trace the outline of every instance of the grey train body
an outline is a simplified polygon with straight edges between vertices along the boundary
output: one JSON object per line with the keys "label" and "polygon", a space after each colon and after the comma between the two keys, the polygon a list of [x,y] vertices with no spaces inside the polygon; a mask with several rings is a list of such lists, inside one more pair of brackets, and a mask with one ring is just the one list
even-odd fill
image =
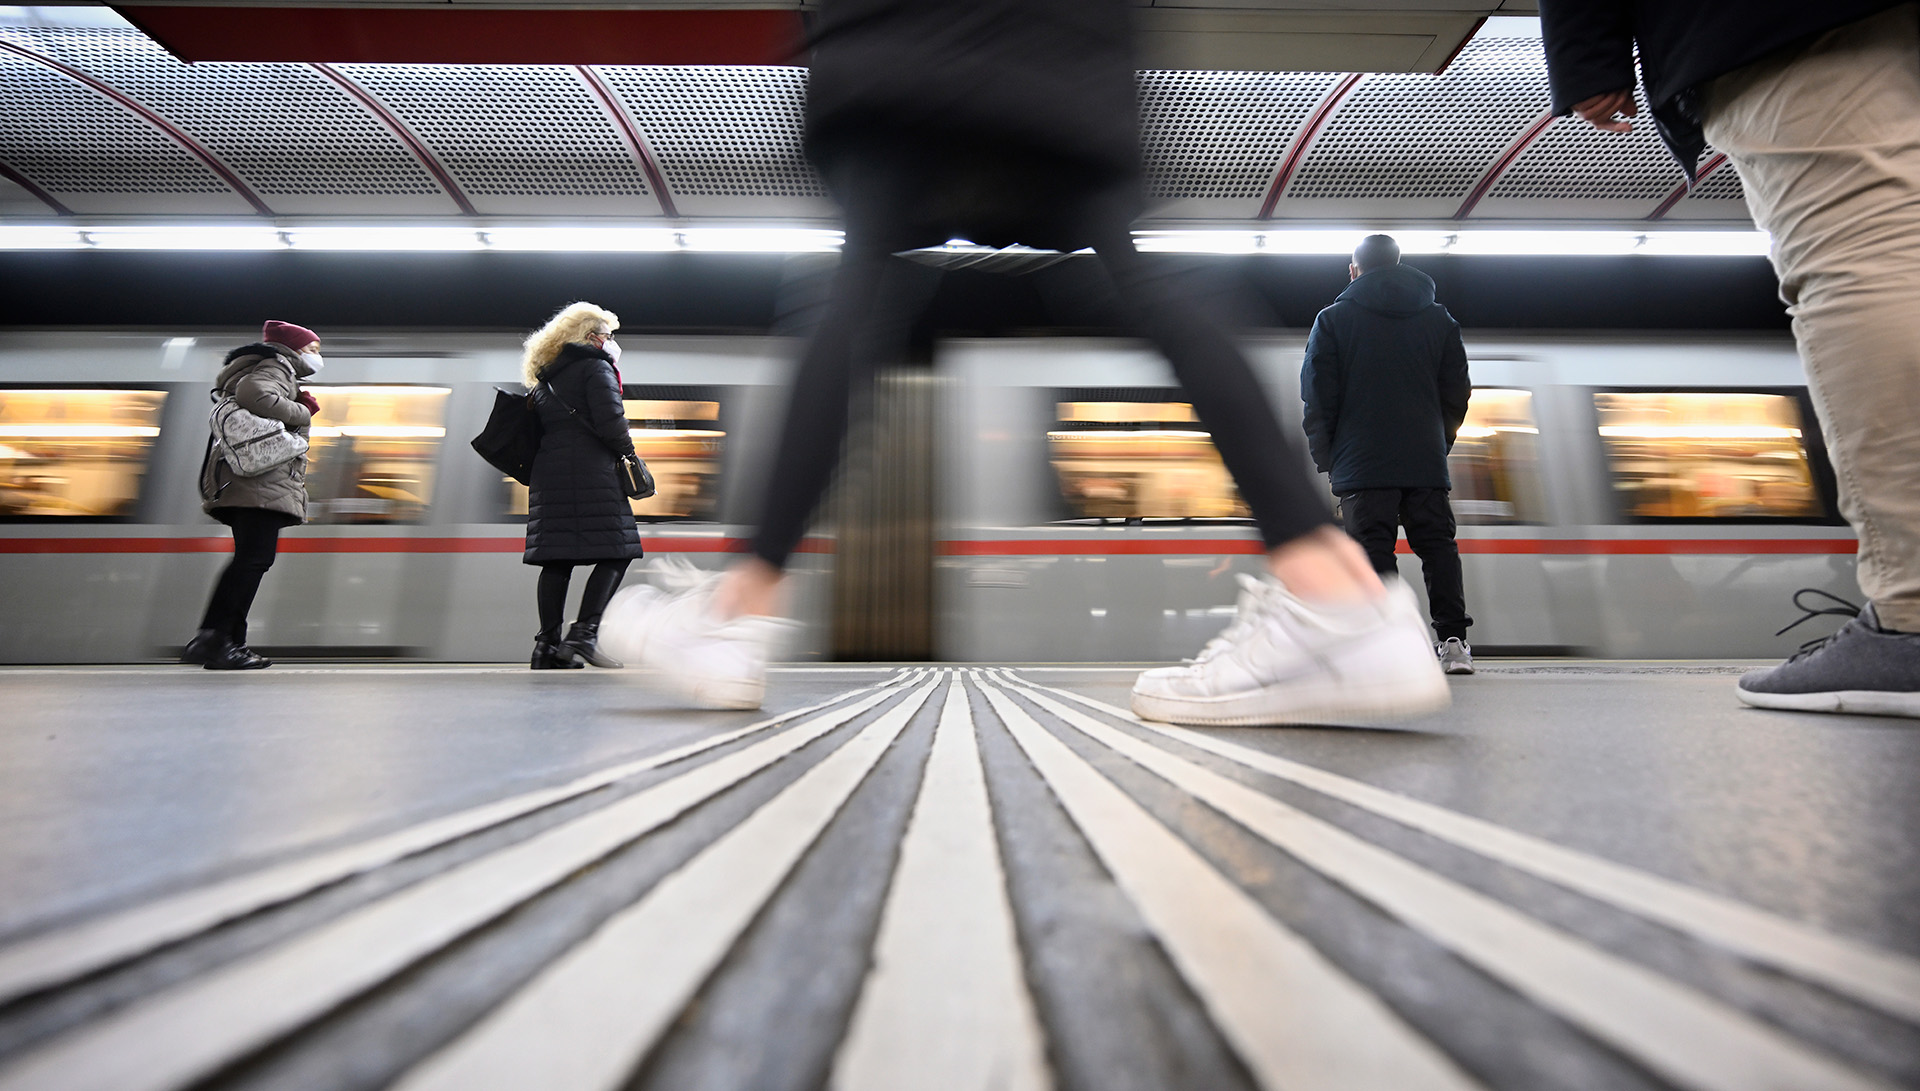
{"label": "grey train body", "polygon": [[[873,437],[922,451],[923,475],[904,488],[932,512],[891,521],[922,540],[914,548],[854,549],[854,535],[824,522],[794,561],[794,613],[809,624],[794,659],[835,655],[833,613],[860,599],[834,587],[836,555],[853,567],[906,563],[932,567],[921,602],[903,608],[927,614],[933,655],[952,661],[1165,661],[1188,655],[1227,623],[1236,573],[1260,568],[1252,527],[1235,518],[1087,518],[1066,501],[1057,439],[1074,400],[1178,401],[1164,362],[1134,342],[1062,339],[947,340],[938,347],[933,381],[913,385],[926,411],[893,419],[935,422],[928,435]],[[1610,392],[1767,392],[1804,400],[1804,377],[1788,339],[1623,334],[1478,336],[1466,331],[1475,389],[1526,403],[1530,470],[1507,474],[1508,500],[1466,502],[1460,532],[1475,646],[1524,654],[1577,654],[1627,658],[1778,657],[1805,637],[1772,635],[1795,616],[1788,599],[1799,587],[1821,588],[1857,601],[1850,531],[1830,514],[1793,520],[1634,518],[1611,474],[1600,409]],[[316,460],[313,523],[290,531],[252,618],[254,645],[315,655],[507,662],[523,656],[534,578],[520,562],[523,528],[505,484],[466,445],[484,424],[495,388],[518,386],[518,349],[511,336],[329,332],[325,380],[310,384],[324,408],[377,403],[384,388],[431,392],[439,422],[409,426],[418,454],[417,483],[383,484],[346,454]],[[0,393],[41,388],[164,391],[135,495],[112,517],[0,516],[0,662],[142,662],[167,656],[187,637],[226,551],[225,529],[201,513],[194,483],[206,437],[206,389],[224,351],[249,339],[244,330],[0,333]],[[770,338],[645,337],[623,336],[627,398],[719,406],[703,435],[696,518],[641,519],[645,550],[717,568],[752,529],[752,482],[769,454],[797,344]],[[1299,421],[1300,338],[1266,338],[1247,343],[1262,379],[1289,425]],[[376,451],[383,428],[348,417],[335,431]],[[886,582],[896,574],[858,571],[842,581]],[[893,489],[867,515],[886,524]],[[1418,587],[1418,561],[1403,556],[1401,570]],[[1804,440],[1818,460],[1818,435],[1808,418]],[[643,455],[651,422],[633,419]],[[381,495],[407,496],[401,518]],[[360,472],[355,489],[327,477]]]}

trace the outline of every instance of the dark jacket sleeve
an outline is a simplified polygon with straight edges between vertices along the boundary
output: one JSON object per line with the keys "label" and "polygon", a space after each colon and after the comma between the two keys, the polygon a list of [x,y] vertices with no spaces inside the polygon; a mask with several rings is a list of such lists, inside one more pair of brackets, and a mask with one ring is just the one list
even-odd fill
{"label": "dark jacket sleeve", "polygon": [[1467,413],[1471,394],[1471,383],[1467,356],[1459,326],[1448,314],[1445,319],[1449,328],[1442,348],[1438,388],[1439,398],[1445,424],[1447,448],[1450,452]]}
{"label": "dark jacket sleeve", "polygon": [[1314,465],[1322,473],[1331,471],[1335,427],[1339,416],[1343,374],[1337,341],[1327,317],[1327,311],[1322,311],[1316,318],[1309,334],[1301,376],[1301,392],[1305,407],[1303,424]]}
{"label": "dark jacket sleeve", "polygon": [[1544,50],[1548,68],[1552,113],[1557,116],[1569,114],[1575,104],[1597,95],[1635,87],[1637,80],[1634,64],[1634,39],[1631,0],[1539,0]]}
{"label": "dark jacket sleeve", "polygon": [[590,371],[585,380],[585,403],[584,415],[589,426],[615,452],[633,454],[634,450],[626,418],[622,391],[615,381],[613,368],[602,361],[590,361]]}

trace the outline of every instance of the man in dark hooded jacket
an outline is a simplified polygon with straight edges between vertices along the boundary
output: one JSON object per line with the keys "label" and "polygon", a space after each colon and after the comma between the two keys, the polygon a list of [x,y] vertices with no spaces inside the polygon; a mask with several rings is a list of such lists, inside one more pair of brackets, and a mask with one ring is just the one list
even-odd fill
{"label": "man in dark hooded jacket", "polygon": [[1309,449],[1318,469],[1329,474],[1349,533],[1360,542],[1377,572],[1396,574],[1395,544],[1401,524],[1422,564],[1440,659],[1448,673],[1472,674],[1462,573],[1449,497],[1447,457],[1467,412],[1471,389],[1466,354],[1458,325],[1435,299],[1435,283],[1421,271],[1399,264],[1400,248],[1389,235],[1371,235],[1361,242],[1349,267],[1351,285],[1313,322],[1301,377]]}

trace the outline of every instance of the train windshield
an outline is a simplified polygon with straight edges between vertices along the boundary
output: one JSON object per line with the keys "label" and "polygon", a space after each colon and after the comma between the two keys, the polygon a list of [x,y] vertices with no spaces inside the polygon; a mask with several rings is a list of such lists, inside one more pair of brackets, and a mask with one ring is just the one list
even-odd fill
{"label": "train windshield", "polygon": [[1215,518],[1245,519],[1250,515],[1210,438],[1188,403],[1167,401],[1108,401],[1078,400],[1058,402],[1056,426],[1048,431],[1049,454],[1073,519]]}
{"label": "train windshield", "polygon": [[0,389],[0,519],[71,518],[102,519],[132,518],[155,439],[159,433],[165,391],[116,389]]}
{"label": "train windshield", "polygon": [[419,522],[432,502],[437,454],[444,438],[449,387],[392,385],[310,386],[321,406],[312,423],[307,480],[310,516],[315,523],[389,524]]}
{"label": "train windshield", "polygon": [[[637,518],[656,520],[716,521],[718,517],[718,482],[726,433],[721,424],[721,402],[698,396],[702,391],[626,387],[624,403],[631,439],[657,484],[655,496],[631,502]],[[503,477],[508,493],[507,514],[524,517],[528,510],[528,487]]]}
{"label": "train windshield", "polygon": [[1624,514],[1631,519],[1818,519],[1826,515],[1810,464],[1799,398],[1788,394],[1708,392],[1618,392],[1594,394],[1600,432]]}
{"label": "train windshield", "polygon": [[1538,433],[1531,391],[1477,387],[1472,393],[1468,412],[1448,458],[1452,507],[1459,523],[1469,525],[1543,523],[1547,515],[1538,462]]}

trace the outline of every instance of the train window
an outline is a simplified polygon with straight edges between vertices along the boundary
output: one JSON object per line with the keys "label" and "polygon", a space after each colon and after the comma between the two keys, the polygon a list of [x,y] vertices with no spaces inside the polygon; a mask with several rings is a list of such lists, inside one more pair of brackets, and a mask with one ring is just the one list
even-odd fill
{"label": "train window", "polygon": [[[637,518],[660,521],[669,520],[714,521],[718,514],[718,483],[725,437],[719,401],[700,397],[658,397],[662,391],[628,386],[624,403],[631,438],[657,484],[655,496],[631,502]],[[503,478],[508,491],[508,515],[526,516],[529,498],[527,487]],[[701,393],[683,390],[663,392],[673,394]]]}
{"label": "train window", "polygon": [[312,423],[307,480],[310,514],[314,523],[386,524],[419,522],[432,502],[436,456],[444,436],[449,387],[389,385],[311,386],[321,408]]}
{"label": "train window", "polygon": [[1594,394],[1600,432],[1624,514],[1631,519],[1819,519],[1826,515],[1810,464],[1800,400],[1793,395],[1776,393],[1680,392],[1615,392]]}
{"label": "train window", "polygon": [[1091,519],[1198,518],[1248,518],[1249,513],[1209,436],[1189,404],[1169,401],[1075,400],[1057,402],[1057,422],[1048,433],[1049,452],[1072,518]]}
{"label": "train window", "polygon": [[1525,390],[1476,388],[1448,459],[1453,510],[1459,523],[1473,525],[1545,522],[1545,504],[1538,463],[1538,431],[1533,412],[1532,394]]}
{"label": "train window", "polygon": [[152,447],[158,433],[166,392],[157,390],[101,389],[0,389],[0,519],[70,518],[97,519],[132,517]]}

